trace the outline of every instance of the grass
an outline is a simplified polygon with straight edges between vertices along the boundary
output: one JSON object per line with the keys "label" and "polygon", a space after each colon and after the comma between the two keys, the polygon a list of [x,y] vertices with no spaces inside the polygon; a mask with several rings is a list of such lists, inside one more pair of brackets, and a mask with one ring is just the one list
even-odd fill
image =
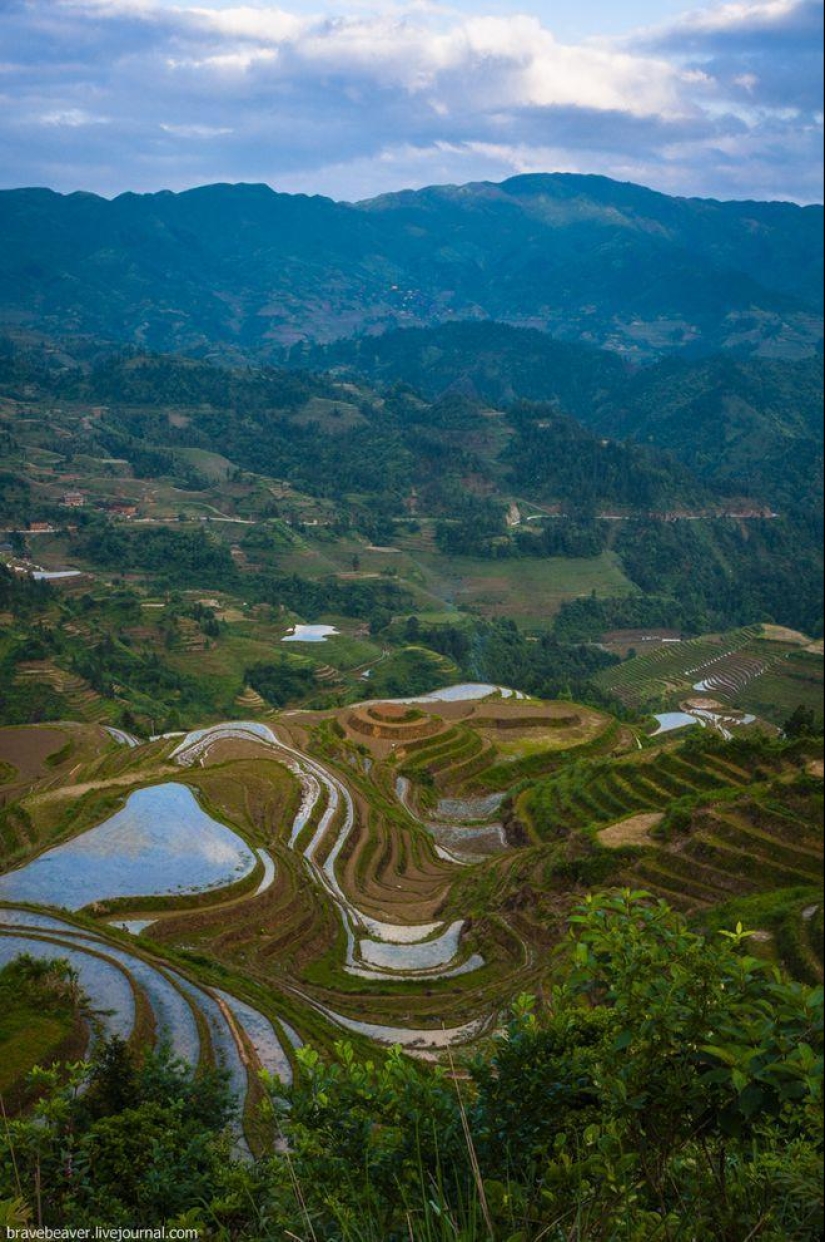
{"label": "grass", "polygon": [[823,660],[821,654],[795,650],[790,650],[774,668],[749,684],[736,700],[736,705],[781,726],[798,706],[811,708],[816,716],[822,717],[823,679]]}
{"label": "grass", "polygon": [[424,624],[460,624],[461,616],[452,610],[465,607],[486,617],[509,616],[530,628],[546,629],[564,601],[594,592],[599,596],[624,596],[637,590],[624,574],[618,557],[610,550],[592,558],[521,558],[494,560],[470,557],[448,557],[436,551],[425,532],[413,535],[398,530],[392,545],[395,551],[374,550],[360,541],[304,534],[300,546],[278,558],[284,572],[298,572],[307,577],[320,577],[335,573],[354,578],[390,574],[400,587],[410,590],[416,601],[413,610]]}
{"label": "grass", "polygon": [[763,933],[750,940],[750,948],[781,962],[794,976],[812,984],[822,981],[822,944],[815,941],[815,915],[806,919],[805,914],[815,906],[821,915],[823,899],[822,887],[801,885],[736,897],[698,915],[695,920],[704,931],[712,933],[733,928],[740,922],[745,929]]}
{"label": "grass", "polygon": [[[17,958],[0,971],[0,1091],[8,1108],[13,1111],[27,1099],[25,1077],[35,1065],[43,1065],[79,1053],[85,1044],[86,1036],[79,1014],[80,997],[59,969],[53,969],[43,963],[29,963]],[[56,947],[55,960],[61,957]]]}
{"label": "grass", "polygon": [[29,1070],[36,1065],[47,1064],[56,1057],[62,1045],[72,1032],[72,1016],[70,1010],[60,1016],[44,1014],[39,1005],[3,996],[4,1013],[0,1021],[0,1091],[5,1095],[16,1088]]}
{"label": "grass", "polygon": [[208,480],[215,483],[224,481],[235,468],[232,462],[219,454],[198,448],[176,447],[175,454],[188,461]]}
{"label": "grass", "polygon": [[622,571],[618,557],[609,550],[594,558],[527,558],[492,560],[468,557],[446,557],[431,551],[420,551],[414,560],[425,574],[424,585],[437,597],[477,612],[486,617],[511,617],[529,628],[546,628],[564,601],[596,592],[596,596],[621,596],[635,593],[636,589]]}

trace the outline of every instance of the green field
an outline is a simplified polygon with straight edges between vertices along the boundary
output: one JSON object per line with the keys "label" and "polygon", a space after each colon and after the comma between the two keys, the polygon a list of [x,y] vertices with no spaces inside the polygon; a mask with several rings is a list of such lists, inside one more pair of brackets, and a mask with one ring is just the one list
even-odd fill
{"label": "green field", "polygon": [[546,629],[564,601],[595,592],[597,596],[612,597],[634,594],[637,590],[623,572],[618,556],[609,550],[591,558],[521,558],[494,560],[471,557],[451,557],[436,552],[426,534],[410,535],[399,530],[392,548],[372,547],[354,538],[334,539],[305,531],[294,551],[285,551],[279,558],[280,569],[316,579],[334,573],[355,581],[384,575],[412,593],[418,614],[443,614],[446,609],[466,609],[488,618],[507,616],[530,628]]}
{"label": "green field", "polygon": [[493,560],[464,557],[446,557],[425,550],[415,557],[415,563],[424,572],[427,589],[434,595],[460,607],[467,608],[486,617],[511,617],[528,628],[547,628],[564,601],[595,592],[599,596],[619,596],[636,593],[636,589],[623,572],[617,556],[608,551],[591,558],[532,558]]}
{"label": "green field", "polygon": [[799,644],[762,637],[761,627],[752,626],[716,635],[707,635],[677,643],[664,644],[647,653],[632,657],[621,664],[598,674],[596,681],[605,690],[636,710],[670,710],[689,697],[706,697],[758,716],[780,726],[799,705],[809,708],[822,717],[823,658],[821,653],[803,648]]}

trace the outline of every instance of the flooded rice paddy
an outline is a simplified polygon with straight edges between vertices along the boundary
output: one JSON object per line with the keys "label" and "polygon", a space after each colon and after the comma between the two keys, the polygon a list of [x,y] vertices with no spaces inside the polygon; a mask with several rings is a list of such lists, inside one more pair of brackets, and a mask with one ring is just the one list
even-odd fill
{"label": "flooded rice paddy", "polygon": [[659,723],[652,736],[657,736],[661,734],[694,725],[713,728],[728,741],[732,736],[732,729],[753,723],[756,719],[754,715],[733,710],[728,712],[695,706],[689,711],[672,711],[655,715],[654,719]]}
{"label": "flooded rice paddy", "polygon": [[[117,1036],[125,1040],[131,1036],[135,1019],[135,1002],[128,976],[114,961],[91,953],[81,947],[39,937],[32,933],[7,931],[0,923],[0,969],[21,954],[27,954],[39,960],[65,959],[77,973],[80,985],[87,997],[91,1011],[99,1019],[107,1034]],[[7,912],[0,910],[0,918]]]}
{"label": "flooded rice paddy", "polygon": [[[246,1002],[224,991],[212,990],[192,982],[176,968],[158,964],[117,943],[66,920],[11,906],[0,907],[0,967],[25,952],[41,960],[64,959],[77,971],[79,983],[87,997],[92,1018],[108,1034],[128,1039],[134,1030],[136,1014],[135,993],[141,995],[151,1010],[156,1044],[166,1044],[172,1053],[193,1066],[203,1063],[207,1052],[198,1029],[198,1017],[205,1027],[207,1042],[216,1063],[225,1070],[238,1109],[231,1125],[235,1150],[242,1155],[249,1154],[240,1119],[251,1076],[261,1067],[288,1084],[292,1079],[292,1067],[270,1019]],[[301,1039],[292,1028],[283,1027],[291,1048],[301,1047]],[[245,1049],[245,1040],[255,1055],[251,1060]]]}
{"label": "flooded rice paddy", "polygon": [[245,877],[256,865],[256,856],[236,833],[204,812],[188,786],[172,782],[134,791],[123,808],[105,822],[44,853],[21,868],[0,876],[0,899],[50,905],[76,910],[98,901],[123,897],[180,895],[224,887]]}
{"label": "flooded rice paddy", "polygon": [[[337,877],[336,862],[355,824],[355,811],[351,795],[339,778],[318,761],[280,740],[267,725],[241,721],[218,725],[188,734],[173,753],[177,763],[186,766],[197,762],[213,743],[231,737],[253,736],[267,745],[298,779],[302,788],[302,800],[290,833],[289,845],[296,849],[301,831],[310,822],[321,797],[325,795],[325,804],[310,841],[302,849],[304,861],[312,877],[326,892],[336,905],[346,936],[345,970],[358,977],[381,979],[396,970],[408,978],[424,977],[435,978],[475,969],[484,964],[479,955],[457,962],[458,940],[450,932],[446,943],[456,944],[452,957],[435,962],[430,960],[434,951],[422,945],[421,958],[426,965],[386,966],[361,954],[359,944],[420,945],[445,929],[443,923],[403,924],[378,920],[361,911],[344,892]],[[342,810],[343,815],[334,843],[321,863],[317,857],[326,836]],[[486,694],[491,687],[475,685],[453,689],[483,689]],[[402,958],[389,952],[389,958],[399,964]],[[369,951],[380,956],[378,947]]]}
{"label": "flooded rice paddy", "polygon": [[426,694],[413,697],[385,700],[384,701],[406,704],[467,701],[476,701],[495,695],[505,699],[523,700],[526,696],[521,692],[510,688],[487,683],[461,683],[435,690]]}

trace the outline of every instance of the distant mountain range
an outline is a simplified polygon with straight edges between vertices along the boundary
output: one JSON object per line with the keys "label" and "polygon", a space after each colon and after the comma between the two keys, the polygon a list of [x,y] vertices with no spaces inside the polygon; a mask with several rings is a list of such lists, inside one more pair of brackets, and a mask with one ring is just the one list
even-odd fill
{"label": "distant mountain range", "polygon": [[817,206],[672,198],[643,188],[598,177],[555,174],[516,177],[498,184],[480,183],[402,192],[355,204],[277,193],[263,185],[214,185],[181,193],[123,194],[112,202],[84,192],[63,196],[41,188],[0,192],[0,326],[65,339],[89,337],[148,348],[224,358],[277,359],[288,346],[461,320],[491,320],[538,329],[561,341],[591,342],[642,362],[680,352],[703,353],[724,349],[771,358],[800,358],[812,353],[822,338],[823,210]]}

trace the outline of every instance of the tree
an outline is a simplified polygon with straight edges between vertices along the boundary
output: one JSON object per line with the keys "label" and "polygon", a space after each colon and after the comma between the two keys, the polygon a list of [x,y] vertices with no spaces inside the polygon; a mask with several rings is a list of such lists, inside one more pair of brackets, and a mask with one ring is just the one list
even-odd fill
{"label": "tree", "polygon": [[800,704],[794,710],[783,726],[783,731],[786,737],[793,738],[812,736],[821,732],[821,722],[818,728],[814,710],[810,707]]}

